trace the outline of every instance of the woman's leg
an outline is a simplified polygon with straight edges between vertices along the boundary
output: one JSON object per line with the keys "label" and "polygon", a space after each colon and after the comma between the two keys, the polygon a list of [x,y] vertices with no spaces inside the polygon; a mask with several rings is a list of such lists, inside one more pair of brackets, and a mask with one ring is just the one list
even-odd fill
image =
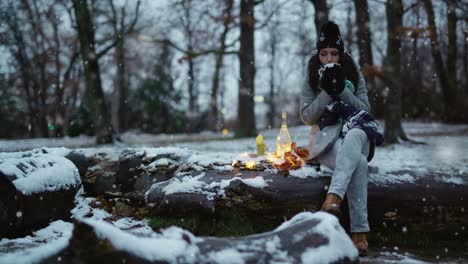
{"label": "woman's leg", "polygon": [[368,215],[367,205],[368,181],[368,165],[367,158],[362,154],[361,157],[353,174],[347,191],[347,196],[349,208],[350,222],[350,232],[355,233],[369,232]]}
{"label": "woman's leg", "polygon": [[[367,136],[363,130],[355,128],[348,131],[342,142],[341,146],[338,151],[336,157],[336,164],[330,187],[328,192],[334,193],[343,198],[348,189],[351,179],[357,177],[351,177],[354,175],[362,156],[366,156],[369,150],[369,144]],[[367,172],[363,175],[359,175],[358,177],[367,177]],[[358,172],[363,172],[362,167]]]}
{"label": "woman's leg", "polygon": [[369,227],[367,217],[367,183],[368,173],[367,156],[369,149],[369,142],[365,133],[360,129],[351,129],[346,135],[344,139],[338,139],[330,150],[318,157],[319,162],[324,165],[333,169],[334,171],[328,193],[333,193],[342,198],[347,194],[350,212],[351,232],[369,232]]}

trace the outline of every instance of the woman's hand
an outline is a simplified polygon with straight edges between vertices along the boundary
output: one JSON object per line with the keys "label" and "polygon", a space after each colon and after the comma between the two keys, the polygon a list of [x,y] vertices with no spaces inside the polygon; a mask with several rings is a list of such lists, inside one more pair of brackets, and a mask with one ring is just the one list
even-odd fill
{"label": "woman's hand", "polygon": [[324,69],[322,73],[322,78],[320,84],[321,88],[325,90],[330,96],[335,97],[341,93],[344,90],[345,84],[344,74],[342,69],[340,65],[338,64],[327,64]]}

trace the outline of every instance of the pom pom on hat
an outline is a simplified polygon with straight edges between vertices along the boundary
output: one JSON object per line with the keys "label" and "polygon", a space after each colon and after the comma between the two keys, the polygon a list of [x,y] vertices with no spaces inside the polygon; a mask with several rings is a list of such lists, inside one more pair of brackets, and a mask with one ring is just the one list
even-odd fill
{"label": "pom pom on hat", "polygon": [[333,22],[329,21],[322,25],[319,37],[316,44],[317,49],[320,50],[324,48],[335,48],[342,52],[344,51],[344,46],[343,42],[338,25]]}

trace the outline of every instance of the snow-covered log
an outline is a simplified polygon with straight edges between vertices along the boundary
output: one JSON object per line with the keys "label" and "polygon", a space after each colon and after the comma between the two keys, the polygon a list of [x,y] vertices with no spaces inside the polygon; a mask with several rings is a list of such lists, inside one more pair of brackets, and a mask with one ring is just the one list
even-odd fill
{"label": "snow-covered log", "polygon": [[[319,208],[325,196],[330,180],[330,172],[326,170],[319,172],[312,166],[305,166],[297,170],[291,170],[289,176],[268,167],[265,158],[252,158],[247,155],[215,153],[204,153],[178,148],[146,148],[124,149],[113,148],[109,149],[80,149],[70,152],[67,156],[79,169],[88,195],[109,194],[142,200],[146,197],[154,215],[163,216],[181,216],[206,214],[211,216],[235,214],[244,212],[251,215],[263,215],[269,218],[283,219],[305,210],[315,211]],[[380,227],[384,225],[401,227],[413,223],[423,226],[431,221],[443,229],[454,225],[459,226],[467,225],[468,178],[464,172],[447,174],[418,169],[410,170],[399,170],[371,167],[369,181],[369,219],[373,227]],[[251,160],[255,161],[254,170],[248,170],[245,165]],[[466,230],[459,230],[459,234],[466,233]],[[348,226],[344,218],[344,226]]]}
{"label": "snow-covered log", "polygon": [[151,165],[152,160],[166,158],[171,155],[165,153],[156,157],[148,157],[146,152],[136,149],[124,149],[113,148],[109,149],[78,149],[70,152],[65,157],[73,162],[79,170],[83,183],[84,188],[87,195],[94,196],[105,194],[128,197],[144,201],[144,197],[145,193],[153,183],[166,180],[172,177],[176,166],[169,168],[166,166],[155,168]]}
{"label": "snow-covered log", "polygon": [[171,227],[149,237],[136,236],[121,230],[108,223],[89,219],[76,221],[74,225],[73,235],[67,248],[59,254],[47,259],[59,259],[65,263],[208,263],[358,263],[357,251],[335,217],[324,213],[301,213],[281,225],[273,231],[249,236],[230,238],[204,237],[198,237],[187,231],[176,227]]}
{"label": "snow-covered log", "polygon": [[[167,181],[154,184],[147,194],[147,202],[151,207],[153,216],[184,216],[205,213],[213,216],[235,214],[242,212],[248,215],[261,215],[265,217],[288,218],[304,210],[317,210],[323,201],[331,178],[314,174],[316,176],[296,177],[294,172],[289,176],[284,176],[273,171],[223,171],[209,170],[205,171],[178,175]],[[426,172],[424,177],[412,171],[399,171],[386,174],[370,174],[368,204],[370,224],[377,227],[387,224],[401,227],[411,223],[422,227],[437,224],[438,228],[449,229],[455,226],[468,226],[468,210],[466,210],[468,199],[468,185],[466,179],[463,175],[448,175]],[[465,230],[461,230],[460,235],[468,235]],[[302,172],[307,173],[309,168],[301,168]],[[347,227],[347,220],[345,216],[344,222]]]}
{"label": "snow-covered log", "polygon": [[0,160],[0,237],[16,237],[46,225],[50,222],[59,219],[70,219],[70,210],[75,206],[74,201],[76,193],[81,186],[81,182],[78,171],[74,165],[69,160],[59,156],[44,154],[34,154],[23,155],[20,153],[16,155],[4,155]]}

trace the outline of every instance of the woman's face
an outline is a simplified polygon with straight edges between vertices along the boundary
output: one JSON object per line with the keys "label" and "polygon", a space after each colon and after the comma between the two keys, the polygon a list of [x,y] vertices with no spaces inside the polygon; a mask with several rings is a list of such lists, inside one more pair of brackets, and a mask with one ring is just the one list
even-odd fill
{"label": "woman's face", "polygon": [[335,48],[324,48],[319,51],[319,59],[321,64],[323,65],[331,63],[338,63],[340,58],[339,54],[339,50]]}

